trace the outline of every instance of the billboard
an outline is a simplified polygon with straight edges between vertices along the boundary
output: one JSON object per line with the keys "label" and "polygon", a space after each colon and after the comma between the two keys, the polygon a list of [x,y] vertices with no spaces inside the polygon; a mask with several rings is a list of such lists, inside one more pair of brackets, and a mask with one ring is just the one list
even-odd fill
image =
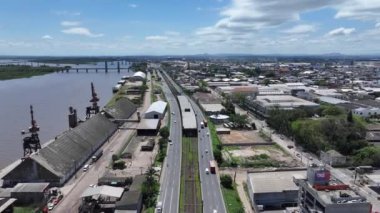
{"label": "billboard", "polygon": [[330,171],[326,170],[318,170],[320,171],[315,171],[315,182],[327,182],[329,181],[331,176]]}

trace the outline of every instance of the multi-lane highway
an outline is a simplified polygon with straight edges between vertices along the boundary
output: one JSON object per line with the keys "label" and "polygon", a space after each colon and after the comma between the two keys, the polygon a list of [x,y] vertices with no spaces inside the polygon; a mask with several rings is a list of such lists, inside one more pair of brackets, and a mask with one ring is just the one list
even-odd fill
{"label": "multi-lane highway", "polygon": [[[208,127],[202,128],[198,124],[198,135],[199,165],[203,203],[203,212],[209,212],[211,213],[216,212],[221,213],[225,213],[226,211],[222,194],[219,181],[219,176],[216,174],[206,174],[205,170],[209,167],[209,162],[214,159],[212,149],[211,138]],[[190,99],[191,103],[196,114],[197,123],[200,124],[204,119],[202,112],[196,103]]]}
{"label": "multi-lane highway", "polygon": [[158,198],[158,202],[162,202],[162,209],[164,213],[177,213],[179,208],[180,181],[181,169],[181,154],[182,132],[181,119],[180,110],[176,98],[170,90],[168,86],[164,80],[161,75],[163,85],[162,89],[170,107],[170,111],[167,112],[171,114],[170,127],[170,137],[171,142],[168,146],[167,156],[164,162],[162,173],[160,193]]}

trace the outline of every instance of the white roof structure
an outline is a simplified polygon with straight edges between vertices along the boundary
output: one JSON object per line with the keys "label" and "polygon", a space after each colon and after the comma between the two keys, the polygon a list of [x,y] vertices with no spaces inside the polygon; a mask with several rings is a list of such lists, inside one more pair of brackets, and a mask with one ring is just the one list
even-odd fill
{"label": "white roof structure", "polygon": [[104,185],[102,186],[94,187],[90,187],[85,190],[80,197],[82,198],[85,197],[90,197],[95,196],[99,197],[100,196],[111,197],[120,198],[122,195],[124,191],[124,188],[120,187],[115,187]]}
{"label": "white roof structure", "polygon": [[139,77],[143,79],[146,79],[146,74],[143,72],[139,71],[135,73],[134,73],[133,77],[136,78],[134,77]]}
{"label": "white roof structure", "polygon": [[160,113],[164,113],[167,106],[167,103],[163,101],[157,101],[153,103],[152,103],[145,113],[155,112]]}
{"label": "white roof structure", "polygon": [[261,106],[266,107],[271,107],[278,106],[281,108],[290,108],[290,109],[301,106],[309,106],[313,107],[315,106],[319,106],[319,105],[313,102],[308,101],[288,95],[275,95],[271,96],[267,95],[269,96],[257,96],[255,102],[259,103]]}
{"label": "white roof structure", "polygon": [[335,104],[333,105],[337,104],[344,103],[349,103],[349,101],[341,100],[343,99],[338,99],[333,97],[325,96],[320,96],[319,99],[322,103],[323,102],[330,104]]}
{"label": "white roof structure", "polygon": [[197,125],[196,121],[195,114],[191,105],[187,97],[183,96],[177,96],[180,106],[182,117],[182,124],[184,129],[197,129]]}

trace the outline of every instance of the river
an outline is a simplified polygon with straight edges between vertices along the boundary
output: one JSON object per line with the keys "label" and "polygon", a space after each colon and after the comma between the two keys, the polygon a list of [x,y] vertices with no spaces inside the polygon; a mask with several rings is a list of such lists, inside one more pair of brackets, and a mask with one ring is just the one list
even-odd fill
{"label": "river", "polygon": [[[77,109],[78,117],[83,120],[85,116],[85,107],[90,106],[91,92],[90,83],[94,83],[96,93],[100,99],[99,103],[100,107],[104,106],[112,96],[112,87],[125,75],[131,75],[133,72],[128,72],[127,65],[123,64],[120,74],[113,70],[106,73],[102,69],[96,73],[90,70],[88,74],[83,70],[78,73],[74,70],[68,73],[55,73],[28,78],[0,81],[0,169],[4,168],[10,163],[19,158],[23,157],[23,151],[21,130],[26,130],[30,125],[30,120],[29,105],[33,105],[35,119],[40,128],[39,136],[40,136],[41,145],[68,129],[68,107],[72,106]],[[104,68],[104,62],[91,65],[77,65],[80,67],[98,67]],[[116,63],[108,66],[110,68],[116,67]]]}

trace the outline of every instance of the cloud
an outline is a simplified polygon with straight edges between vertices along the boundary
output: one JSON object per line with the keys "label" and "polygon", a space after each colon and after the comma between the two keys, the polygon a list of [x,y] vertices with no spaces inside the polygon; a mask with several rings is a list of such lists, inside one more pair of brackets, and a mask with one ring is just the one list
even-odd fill
{"label": "cloud", "polygon": [[80,24],[80,22],[74,21],[63,21],[62,20],[61,25],[65,27],[70,27],[79,26]]}
{"label": "cloud", "polygon": [[168,37],[167,36],[153,35],[154,36],[149,36],[145,37],[145,40],[150,41],[164,41],[168,40]]}
{"label": "cloud", "polygon": [[346,0],[345,2],[337,6],[336,8],[338,11],[336,15],[335,14],[335,18],[345,18],[363,20],[380,20],[380,1],[378,0]]}
{"label": "cloud", "polygon": [[298,25],[296,26],[295,26],[289,29],[282,31],[283,33],[290,34],[305,34],[310,33],[315,31],[315,26],[311,25]]}
{"label": "cloud", "polygon": [[136,4],[129,4],[129,7],[133,8],[137,8],[139,6]]}
{"label": "cloud", "polygon": [[354,28],[349,28],[339,27],[341,28],[337,28],[332,30],[325,35],[328,36],[344,36],[349,35],[355,32],[357,30]]}
{"label": "cloud", "polygon": [[180,34],[180,32],[172,31],[166,31],[165,34],[169,36],[179,36]]}
{"label": "cloud", "polygon": [[42,39],[47,40],[52,40],[53,38],[53,37],[49,35],[45,35],[41,37]]}
{"label": "cloud", "polygon": [[52,13],[58,16],[79,16],[82,14],[79,12],[75,11],[59,10],[57,11],[52,11]]}
{"label": "cloud", "polygon": [[101,37],[105,35],[103,34],[96,34],[92,33],[89,29],[82,27],[72,27],[74,28],[70,28],[62,30],[62,32],[66,34],[79,35],[90,37],[96,38],[97,37]]}
{"label": "cloud", "polygon": [[378,28],[380,28],[380,22],[378,23],[376,23],[375,27]]}

